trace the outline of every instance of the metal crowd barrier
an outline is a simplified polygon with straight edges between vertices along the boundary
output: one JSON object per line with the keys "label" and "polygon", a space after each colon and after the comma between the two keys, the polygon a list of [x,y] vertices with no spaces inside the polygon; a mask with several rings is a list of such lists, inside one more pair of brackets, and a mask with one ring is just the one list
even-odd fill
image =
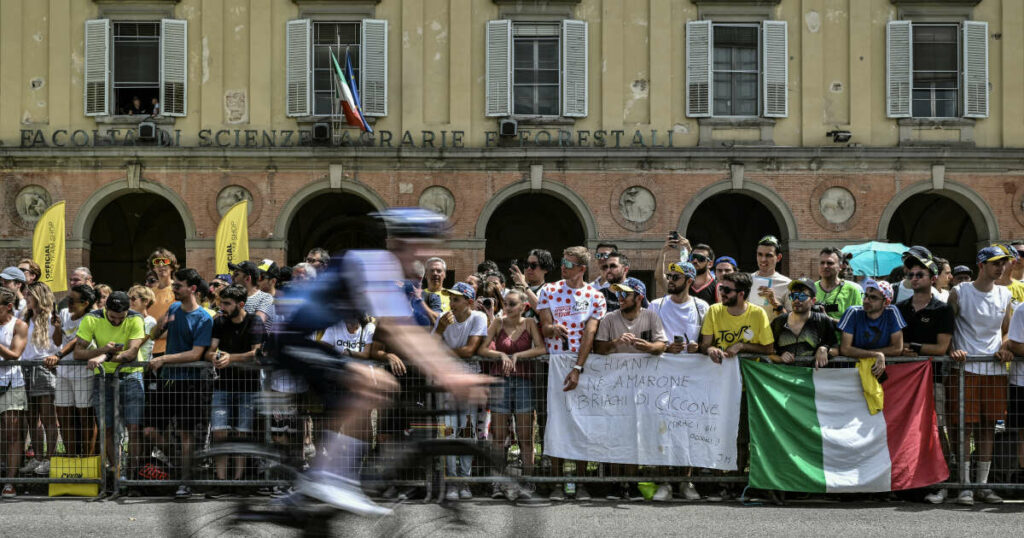
{"label": "metal crowd barrier", "polygon": [[[144,373],[145,405],[140,417],[119,404],[127,386],[124,374],[94,377],[94,382],[111,386],[115,394],[113,447],[106,442],[106,398],[100,398],[94,411],[99,433],[92,453],[105,463],[110,450],[116,465],[96,479],[20,476],[4,468],[2,482],[33,488],[40,484],[99,484],[102,493],[134,488],[145,494],[168,494],[181,484],[204,488],[286,488],[290,481],[271,472],[271,462],[259,458],[213,457],[190,461],[186,454],[199,454],[223,440],[258,441],[278,449],[286,463],[303,470],[326,448],[319,432],[324,419],[322,402],[299,381],[259,363],[229,368],[235,373],[249,371],[258,379],[249,396],[235,397],[227,405],[214,377],[224,379],[228,372],[214,369],[210,363],[199,362],[162,368],[196,373],[196,381],[171,383]],[[386,469],[389,450],[414,437],[464,437],[487,441],[508,460],[506,472],[539,488],[552,484],[605,484],[639,482],[706,485],[746,483],[745,470],[727,473],[688,468],[635,466],[556,460],[543,455],[547,384],[547,355],[520,362],[509,384],[498,360],[477,357],[469,363],[503,380],[504,387],[495,387],[487,405],[474,409],[459,409],[442,395],[424,389],[428,382],[412,372],[399,377],[401,388],[393,397],[396,407],[370,412],[360,430],[346,433],[366,440],[370,448],[363,462],[364,472],[380,478],[381,486],[438,488],[442,494],[449,488],[475,487],[477,496],[489,494],[486,485],[501,480],[493,470],[471,461],[451,457],[425,461],[419,467],[401,470]],[[991,357],[969,357],[968,363],[1002,372],[982,385],[960,364],[946,357],[923,358],[887,357],[887,364],[932,360],[936,408],[943,451],[950,469],[950,479],[935,488],[1014,490],[1024,489],[1024,416],[1014,413],[1014,398],[1024,400],[1024,389],[1007,384],[1005,366]],[[966,425],[973,424],[977,410],[999,421],[993,426],[993,462],[989,482],[981,485],[967,479],[962,462],[973,460]],[[50,433],[32,424],[22,428],[39,455],[40,446],[47,457],[81,450],[82,442],[70,447],[67,439],[89,434],[85,430],[62,435],[67,425],[61,424],[56,443],[48,443]],[[41,367],[42,361],[5,361],[0,368]],[[3,465],[8,465],[8,439],[0,444]],[[834,358],[831,365],[851,365],[856,359]],[[128,422],[139,422],[135,438],[129,434]],[[450,413],[418,413],[434,408],[447,409]],[[62,359],[60,365],[82,365],[81,361]],[[811,359],[798,359],[797,364],[809,364]],[[1004,398],[1010,410],[1000,410]],[[1024,414],[1024,401],[1015,410]],[[218,474],[217,467],[226,465],[226,471]]]}

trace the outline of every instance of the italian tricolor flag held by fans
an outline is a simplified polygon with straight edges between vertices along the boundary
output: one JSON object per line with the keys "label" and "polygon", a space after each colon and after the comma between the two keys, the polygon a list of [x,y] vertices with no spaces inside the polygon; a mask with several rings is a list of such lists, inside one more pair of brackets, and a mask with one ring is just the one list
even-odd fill
{"label": "italian tricolor flag held by fans", "polygon": [[930,362],[893,364],[887,366],[888,379],[884,383],[884,409],[873,415],[869,413],[857,368],[837,368],[815,369],[743,360],[741,364],[747,395],[751,453],[749,483],[751,487],[798,492],[882,492],[917,488],[944,481],[950,475],[942,454],[936,427]]}
{"label": "italian tricolor flag held by fans", "polygon": [[352,126],[358,127],[365,132],[372,132],[372,130],[363,117],[359,104],[353,94],[354,86],[351,87],[332,50],[331,52],[331,59],[335,68],[337,78],[341,94],[341,106],[347,123]]}

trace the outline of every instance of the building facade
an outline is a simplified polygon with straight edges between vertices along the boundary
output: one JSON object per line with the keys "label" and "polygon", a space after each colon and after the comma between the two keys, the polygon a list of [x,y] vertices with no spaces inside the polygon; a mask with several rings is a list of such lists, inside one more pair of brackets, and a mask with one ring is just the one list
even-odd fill
{"label": "building facade", "polygon": [[[537,246],[557,252],[568,245],[612,241],[633,258],[634,271],[649,280],[669,229],[740,259],[741,269],[753,270],[756,239],[771,232],[784,240],[784,272],[814,276],[819,248],[880,239],[927,245],[956,263],[970,263],[977,244],[1024,236],[1024,2],[1017,0],[158,0],[6,0],[0,4],[0,170],[6,210],[0,218],[0,252],[9,263],[30,252],[33,223],[51,202],[67,200],[68,266],[90,265],[99,280],[122,286],[142,279],[144,256],[156,245],[168,246],[205,275],[213,271],[215,231],[222,212],[236,200],[252,199],[249,226],[251,254],[295,263],[314,245],[337,249],[382,244],[365,215],[386,206],[423,205],[451,214],[454,228],[445,254],[459,279],[486,257],[505,265]],[[346,125],[340,112],[335,62],[353,82],[372,134]]]}

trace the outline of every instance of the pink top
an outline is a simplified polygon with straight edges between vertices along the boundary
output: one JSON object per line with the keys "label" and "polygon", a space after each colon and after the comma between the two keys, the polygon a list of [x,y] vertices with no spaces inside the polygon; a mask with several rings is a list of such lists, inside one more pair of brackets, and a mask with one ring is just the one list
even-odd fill
{"label": "pink top", "polygon": [[[502,352],[509,356],[515,353],[530,350],[533,346],[532,337],[528,328],[526,328],[524,323],[524,329],[520,334],[516,340],[512,340],[503,327],[499,331],[491,343],[491,349]],[[517,361],[515,369],[512,375],[520,377],[525,377],[533,373],[532,358],[524,361]],[[501,376],[501,363],[499,361],[491,363],[489,375]]]}

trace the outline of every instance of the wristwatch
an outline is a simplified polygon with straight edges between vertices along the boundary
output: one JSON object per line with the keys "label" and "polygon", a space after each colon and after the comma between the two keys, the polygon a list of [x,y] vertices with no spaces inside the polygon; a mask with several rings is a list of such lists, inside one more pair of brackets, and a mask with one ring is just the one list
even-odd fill
{"label": "wristwatch", "polygon": [[577,365],[579,364],[575,365],[572,368],[582,374],[584,370],[584,367],[581,365]]}

